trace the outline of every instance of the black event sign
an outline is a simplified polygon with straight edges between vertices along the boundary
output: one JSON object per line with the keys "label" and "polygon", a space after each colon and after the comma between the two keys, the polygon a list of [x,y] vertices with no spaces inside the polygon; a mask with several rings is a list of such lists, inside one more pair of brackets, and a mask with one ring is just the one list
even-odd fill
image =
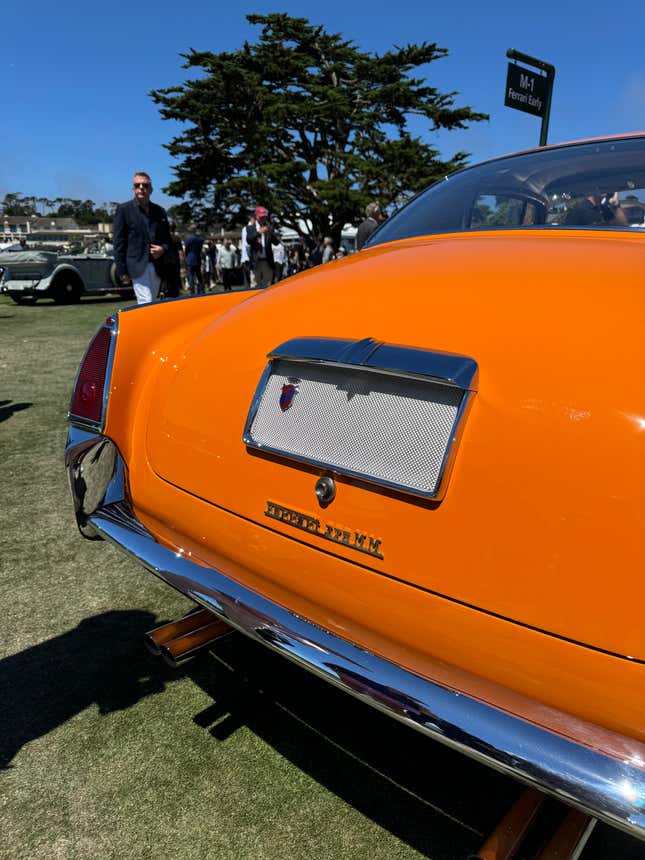
{"label": "black event sign", "polygon": [[541,117],[545,115],[549,82],[546,77],[509,62],[508,67],[504,105]]}

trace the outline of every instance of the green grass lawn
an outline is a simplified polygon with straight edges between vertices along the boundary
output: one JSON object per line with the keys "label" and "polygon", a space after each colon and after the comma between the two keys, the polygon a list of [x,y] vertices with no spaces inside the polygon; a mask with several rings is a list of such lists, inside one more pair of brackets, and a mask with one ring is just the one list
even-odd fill
{"label": "green grass lawn", "polygon": [[[184,612],[190,604],[103,542],[86,542],[77,533],[63,465],[67,407],[76,369],[92,332],[120,304],[106,299],[85,300],[78,306],[18,306],[0,297],[0,564],[3,616],[0,644],[0,858],[84,858],[463,858],[473,851],[520,790],[517,785],[397,724],[235,634],[176,673],[146,653],[141,642],[143,632]],[[644,857],[641,846],[600,827],[584,857]]]}

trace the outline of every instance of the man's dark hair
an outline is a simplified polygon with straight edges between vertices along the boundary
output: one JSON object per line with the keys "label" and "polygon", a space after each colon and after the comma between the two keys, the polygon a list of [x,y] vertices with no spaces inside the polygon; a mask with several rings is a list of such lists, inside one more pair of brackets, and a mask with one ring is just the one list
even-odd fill
{"label": "man's dark hair", "polygon": [[141,170],[137,170],[134,174],[133,178],[137,176],[144,176],[147,180],[151,182],[151,178],[149,174],[145,171]]}

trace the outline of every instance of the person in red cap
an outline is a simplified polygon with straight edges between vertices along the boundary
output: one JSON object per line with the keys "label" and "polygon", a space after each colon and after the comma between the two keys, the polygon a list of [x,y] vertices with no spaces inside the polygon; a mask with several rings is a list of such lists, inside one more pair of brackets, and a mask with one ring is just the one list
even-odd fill
{"label": "person in red cap", "polygon": [[251,266],[255,276],[256,287],[266,287],[272,284],[275,264],[273,254],[273,246],[280,244],[280,238],[270,224],[268,210],[262,206],[257,206],[255,210],[255,225],[249,224],[246,229],[246,237],[250,252],[250,258]]}

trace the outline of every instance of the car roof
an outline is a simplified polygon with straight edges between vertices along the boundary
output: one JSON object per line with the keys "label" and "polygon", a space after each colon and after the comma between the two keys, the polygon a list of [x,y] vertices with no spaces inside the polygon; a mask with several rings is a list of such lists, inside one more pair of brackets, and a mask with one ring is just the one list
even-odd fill
{"label": "car roof", "polygon": [[468,165],[465,169],[521,155],[536,153],[571,146],[581,145],[599,142],[603,143],[641,137],[645,137],[645,131],[634,132],[612,135],[587,138],[561,142],[525,149],[483,160],[472,165]]}

